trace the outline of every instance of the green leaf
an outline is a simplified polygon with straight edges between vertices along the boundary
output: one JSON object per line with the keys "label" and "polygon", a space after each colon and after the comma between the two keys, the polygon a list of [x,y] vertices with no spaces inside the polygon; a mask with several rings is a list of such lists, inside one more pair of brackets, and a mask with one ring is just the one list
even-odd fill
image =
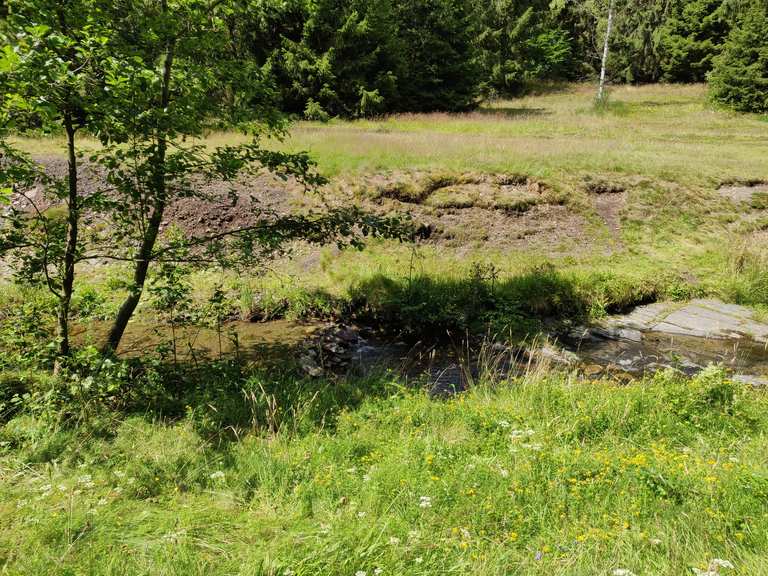
{"label": "green leaf", "polygon": [[0,204],[4,204],[6,205],[10,204],[10,198],[14,190],[10,187],[0,187]]}
{"label": "green leaf", "polygon": [[19,63],[19,56],[14,51],[10,45],[4,46],[0,55],[0,73],[7,73],[13,71]]}

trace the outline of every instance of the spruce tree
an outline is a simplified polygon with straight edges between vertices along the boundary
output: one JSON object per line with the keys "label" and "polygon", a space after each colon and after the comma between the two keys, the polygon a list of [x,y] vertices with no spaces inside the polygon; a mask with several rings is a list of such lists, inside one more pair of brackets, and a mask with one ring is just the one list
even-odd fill
{"label": "spruce tree", "polygon": [[685,2],[679,0],[673,4],[672,12],[661,31],[661,43],[663,79],[670,82],[703,82],[708,72],[712,69],[713,59],[721,50],[730,29],[730,20],[724,10],[725,0],[696,0]]}
{"label": "spruce tree", "polygon": [[768,8],[762,1],[756,0],[741,19],[737,27],[732,30],[721,54],[714,59],[714,67],[709,76],[710,94],[715,101],[735,110],[745,112],[768,113]]}

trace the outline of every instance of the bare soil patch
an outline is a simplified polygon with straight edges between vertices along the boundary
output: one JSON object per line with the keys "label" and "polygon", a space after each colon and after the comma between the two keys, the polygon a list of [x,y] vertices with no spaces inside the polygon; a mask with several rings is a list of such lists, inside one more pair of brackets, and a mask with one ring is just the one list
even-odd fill
{"label": "bare soil patch", "polygon": [[[595,239],[587,232],[588,222],[584,216],[566,204],[561,193],[543,183],[525,176],[504,174],[417,172],[419,171],[349,176],[335,181],[320,194],[306,192],[301,185],[290,179],[285,181],[268,174],[251,176],[235,183],[199,183],[207,199],[187,198],[178,200],[168,207],[162,227],[177,226],[187,234],[207,234],[249,226],[279,215],[353,204],[381,214],[398,212],[409,214],[422,229],[427,242],[451,246],[481,246],[493,249],[533,249],[549,253],[576,253],[590,250]],[[54,177],[66,174],[66,161],[59,156],[37,157]],[[103,184],[103,176],[96,171],[85,170],[82,182],[83,193],[87,194]],[[51,208],[51,200],[43,197],[43,189],[29,191],[43,209]],[[617,226],[619,208],[610,204],[601,212]]]}
{"label": "bare soil patch", "polygon": [[732,201],[738,204],[749,204],[756,208],[764,209],[768,207],[768,182],[760,181],[748,181],[740,182],[726,183],[719,187],[717,191],[719,195]]}
{"label": "bare soil patch", "polygon": [[587,251],[594,240],[585,232],[588,224],[586,218],[565,204],[565,197],[558,191],[543,183],[523,175],[507,174],[414,172],[384,173],[360,176],[353,181],[342,181],[335,184],[340,195],[362,203],[382,212],[400,212],[409,214],[428,231],[428,242],[452,246],[480,245],[493,249],[533,249],[550,253],[569,253]]}
{"label": "bare soil patch", "polygon": [[604,221],[615,243],[621,244],[621,213],[627,201],[627,192],[619,192],[621,193],[601,194],[594,196],[593,201],[594,208],[597,213]]}

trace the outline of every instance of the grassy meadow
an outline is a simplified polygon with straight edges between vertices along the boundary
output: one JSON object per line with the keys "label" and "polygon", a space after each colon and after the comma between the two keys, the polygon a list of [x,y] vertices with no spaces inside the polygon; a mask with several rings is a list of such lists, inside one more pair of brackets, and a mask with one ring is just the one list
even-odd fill
{"label": "grassy meadow", "polygon": [[[481,378],[468,392],[447,400],[432,400],[422,388],[405,385],[395,372],[311,379],[295,374],[290,358],[279,368],[219,361],[207,366],[169,366],[158,360],[109,364],[98,378],[73,378],[62,383],[22,362],[54,323],[43,292],[6,283],[0,297],[0,574],[39,575],[373,576],[455,574],[593,576],[768,575],[768,393],[732,381],[724,368],[712,367],[692,379],[668,371],[624,384],[542,368],[509,379]],[[593,85],[566,85],[514,100],[494,102],[467,114],[407,114],[371,120],[297,123],[277,148],[309,151],[332,182],[325,194],[340,201],[371,201],[354,183],[417,171],[435,175],[516,174],[544,183],[559,200],[551,213],[580,224],[556,243],[543,241],[561,225],[539,221],[513,245],[480,236],[467,224],[451,239],[409,245],[374,241],[362,252],[303,246],[254,275],[199,271],[192,276],[195,298],[203,303],[213,285],[223,282],[231,306],[246,315],[257,300],[265,318],[343,318],[401,330],[416,339],[425,332],[470,330],[478,322],[525,337],[547,320],[588,321],[642,302],[710,296],[768,311],[768,216],[763,205],[736,202],[717,192],[722,185],[768,181],[768,119],[713,108],[702,85],[615,87],[607,105],[596,111]],[[90,285],[74,298],[75,321],[82,327],[111,317],[124,292],[125,268],[83,268]],[[37,157],[62,155],[60,137],[16,138],[16,143]],[[208,143],[238,142],[242,135],[213,132]],[[145,304],[135,322],[154,324],[157,312]],[[619,194],[594,194],[589,182],[621,189]],[[453,214],[450,210],[416,206],[429,216]],[[528,216],[511,214],[510,227]]]}
{"label": "grassy meadow", "polygon": [[[539,374],[475,389],[452,400],[437,402],[384,376],[347,387],[346,401],[321,414],[316,409],[332,391],[322,387],[273,433],[252,431],[235,442],[218,444],[200,434],[201,413],[173,422],[158,422],[139,415],[71,430],[56,422],[24,415],[4,425],[0,518],[0,562],[7,574],[348,575],[374,574],[601,575],[623,569],[639,575],[681,575],[706,570],[713,559],[726,560],[736,567],[728,574],[768,575],[768,460],[765,453],[768,397],[730,382],[718,369],[709,370],[691,381],[668,373],[627,387]],[[308,383],[296,384],[309,398]]]}

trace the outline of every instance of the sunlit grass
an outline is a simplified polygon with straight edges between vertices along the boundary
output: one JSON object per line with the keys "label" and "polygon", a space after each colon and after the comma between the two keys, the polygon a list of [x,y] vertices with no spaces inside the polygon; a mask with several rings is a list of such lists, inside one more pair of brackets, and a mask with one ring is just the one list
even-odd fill
{"label": "sunlit grass", "polygon": [[[593,109],[594,91],[591,85],[572,85],[565,90],[486,104],[480,110],[464,114],[401,114],[373,120],[345,121],[334,120],[327,124],[300,122],[294,125],[287,142],[272,144],[296,150],[307,150],[316,158],[322,171],[332,175],[353,171],[372,171],[423,167],[462,170],[511,171],[557,177],[574,172],[611,172],[659,177],[683,183],[706,185],[728,179],[768,178],[765,157],[768,146],[768,121],[756,115],[740,115],[714,108],[707,99],[705,85],[659,85],[613,88],[609,110],[601,113]],[[19,139],[20,146],[35,154],[61,153],[61,138]],[[238,133],[212,133],[204,140],[212,146],[243,141],[244,136]],[[86,138],[82,145],[88,149],[96,143]]]}
{"label": "sunlit grass", "polygon": [[[0,492],[0,565],[9,574],[188,574],[285,576],[358,575],[508,574],[582,576],[609,575],[620,568],[638,575],[679,576],[704,568],[715,558],[733,563],[732,575],[768,575],[768,527],[766,437],[767,394],[732,384],[714,369],[691,381],[668,375],[622,387],[606,383],[579,383],[563,376],[533,376],[491,388],[481,387],[450,401],[438,402],[388,381],[385,394],[341,413],[335,427],[246,437],[236,444],[216,447],[197,432],[207,410],[219,409],[214,398],[181,423],[163,423],[134,418],[114,422],[97,437],[24,415],[2,428]],[[365,398],[366,383],[352,393]]]}

